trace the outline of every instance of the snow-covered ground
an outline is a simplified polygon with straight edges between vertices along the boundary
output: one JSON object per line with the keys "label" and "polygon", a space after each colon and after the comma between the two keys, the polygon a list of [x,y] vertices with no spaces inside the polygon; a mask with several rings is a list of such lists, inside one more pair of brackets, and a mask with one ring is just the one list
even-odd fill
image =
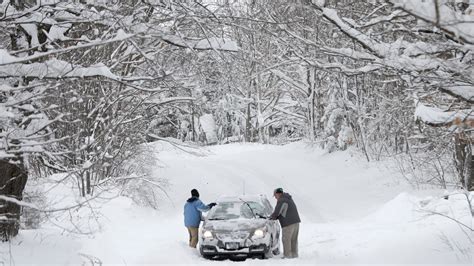
{"label": "snow-covered ground", "polygon": [[[201,151],[201,156],[190,155],[163,142],[150,144],[159,154],[159,166],[155,170],[155,176],[169,178],[168,197],[162,196],[159,210],[136,206],[129,198],[117,197],[104,204],[91,203],[92,208],[67,213],[51,219],[60,227],[48,223],[36,230],[24,230],[10,243],[0,244],[0,265],[22,265],[26,264],[47,265],[90,265],[101,262],[106,265],[203,264],[225,265],[234,263],[267,265],[282,264],[290,265],[303,264],[389,264],[404,265],[409,264],[472,265],[473,255],[473,234],[460,224],[444,216],[452,217],[472,228],[472,218],[464,195],[454,193],[447,199],[443,198],[444,191],[432,189],[414,190],[404,183],[399,176],[381,163],[367,163],[355,153],[347,151],[328,154],[316,147],[303,143],[298,143],[282,146],[251,144],[232,144],[208,147]],[[208,203],[223,195],[254,194],[266,194],[273,204],[272,192],[275,187],[282,187],[292,195],[297,205],[302,219],[299,244],[300,258],[292,260],[283,260],[278,256],[268,260],[250,259],[243,262],[203,260],[195,250],[187,246],[187,231],[183,224],[183,205],[193,187],[199,189],[203,202]],[[64,184],[50,188],[50,194],[57,192],[55,199],[58,204],[70,201],[71,196]],[[86,225],[97,231],[87,235],[70,234],[68,229],[82,228]],[[80,217],[81,224],[68,224],[71,217]]]}

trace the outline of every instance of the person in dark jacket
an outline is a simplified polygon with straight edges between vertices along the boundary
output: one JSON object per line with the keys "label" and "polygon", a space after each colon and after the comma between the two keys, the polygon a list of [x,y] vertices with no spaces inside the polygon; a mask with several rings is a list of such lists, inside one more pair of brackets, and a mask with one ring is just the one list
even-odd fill
{"label": "person in dark jacket", "polygon": [[274,190],[274,196],[277,200],[277,205],[276,203],[275,209],[270,218],[274,220],[278,219],[282,228],[282,237],[284,258],[298,258],[298,242],[299,224],[301,221],[298,213],[297,208],[290,194],[284,193],[282,188],[278,188]]}
{"label": "person in dark jacket", "polygon": [[195,189],[191,189],[191,196],[186,202],[184,206],[184,223],[188,230],[189,234],[189,246],[195,248],[196,248],[198,241],[198,233],[199,227],[201,220],[201,212],[210,210],[217,203],[212,203],[205,205],[199,198],[199,192]]}

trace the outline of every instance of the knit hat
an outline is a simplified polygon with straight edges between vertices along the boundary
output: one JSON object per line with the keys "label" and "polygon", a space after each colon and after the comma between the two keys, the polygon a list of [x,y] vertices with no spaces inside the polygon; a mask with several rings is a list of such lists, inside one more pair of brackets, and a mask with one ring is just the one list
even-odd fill
{"label": "knit hat", "polygon": [[274,190],[274,194],[277,193],[283,193],[283,189],[281,188],[277,188]]}
{"label": "knit hat", "polygon": [[196,189],[192,189],[191,192],[191,196],[194,197],[199,197],[200,196],[198,190]]}

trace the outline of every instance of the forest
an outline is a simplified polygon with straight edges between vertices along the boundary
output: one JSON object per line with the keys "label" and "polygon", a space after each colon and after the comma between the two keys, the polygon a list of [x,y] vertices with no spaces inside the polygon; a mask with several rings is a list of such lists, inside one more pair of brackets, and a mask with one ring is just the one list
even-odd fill
{"label": "forest", "polygon": [[139,157],[144,164],[147,151],[141,148],[143,143],[161,140],[180,146],[224,144],[238,142],[270,144],[283,144],[305,140],[332,152],[355,148],[368,161],[390,160],[396,163],[401,174],[412,184],[474,191],[473,133],[474,125],[474,5],[472,1],[436,0],[375,0],[365,1],[343,0],[186,0],[97,0],[0,0],[0,237],[5,240],[18,234],[21,209],[31,204],[23,201],[25,183],[57,173],[65,173],[76,182],[78,196],[89,197],[108,186],[150,184],[140,166],[129,163]]}

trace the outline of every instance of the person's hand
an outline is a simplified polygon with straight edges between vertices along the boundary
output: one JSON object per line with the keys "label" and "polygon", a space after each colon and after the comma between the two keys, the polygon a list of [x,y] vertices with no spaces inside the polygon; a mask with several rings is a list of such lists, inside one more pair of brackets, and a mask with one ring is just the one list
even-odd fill
{"label": "person's hand", "polygon": [[208,207],[211,208],[217,205],[217,203],[213,202],[211,203],[210,204],[209,202]]}

